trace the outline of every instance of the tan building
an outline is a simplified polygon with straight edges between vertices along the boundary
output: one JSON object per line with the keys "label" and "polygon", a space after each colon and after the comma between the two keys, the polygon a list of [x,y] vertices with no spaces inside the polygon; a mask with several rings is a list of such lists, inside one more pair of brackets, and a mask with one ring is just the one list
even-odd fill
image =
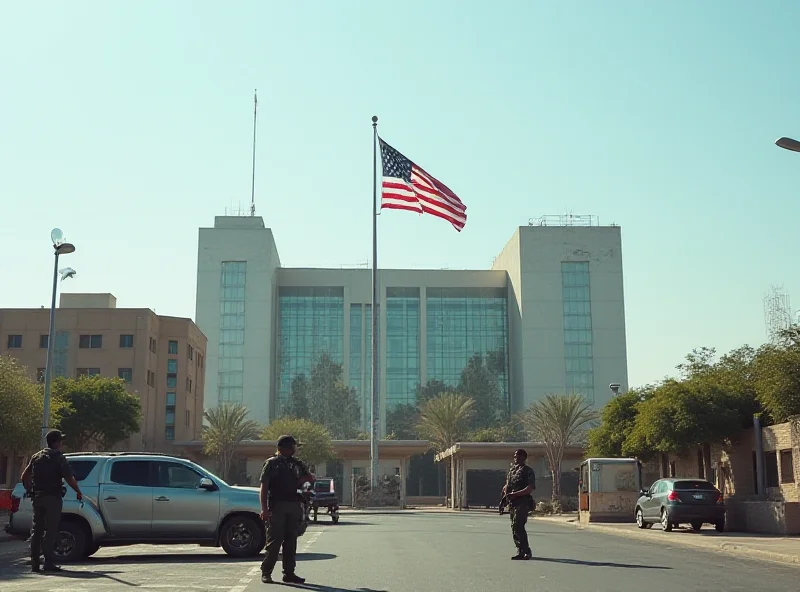
{"label": "tan building", "polygon": [[[207,339],[191,319],[157,315],[151,309],[130,309],[116,308],[116,298],[110,294],[62,294],[56,317],[55,347],[53,361],[53,376],[76,377],[82,375],[118,376],[125,380],[129,391],[140,397],[143,417],[141,432],[118,446],[123,449],[169,452],[173,441],[198,440],[201,434],[204,397],[204,370]],[[0,352],[12,356],[28,368],[31,378],[42,380],[46,363],[49,322],[49,309],[0,309]],[[0,482],[11,464],[0,457]]]}

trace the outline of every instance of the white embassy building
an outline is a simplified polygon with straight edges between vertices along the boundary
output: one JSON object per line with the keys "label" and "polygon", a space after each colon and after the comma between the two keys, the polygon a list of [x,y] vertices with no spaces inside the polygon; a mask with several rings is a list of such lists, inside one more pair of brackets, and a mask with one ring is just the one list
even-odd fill
{"label": "white embassy building", "polygon": [[[423,270],[379,269],[379,356],[380,412],[385,427],[387,409],[415,402],[416,388],[434,379],[455,387],[469,359],[477,354],[491,361],[509,412],[515,413],[549,393],[581,393],[598,408],[613,396],[608,387],[614,382],[627,391],[626,339],[621,231],[619,226],[600,226],[593,216],[556,216],[537,219],[516,229],[488,270]],[[248,407],[252,418],[265,425],[280,414],[295,377],[308,374],[323,352],[342,365],[344,382],[355,389],[361,405],[362,427],[367,430],[371,384],[371,269],[282,268],[273,234],[260,217],[216,216],[214,227],[199,229],[196,323],[207,337],[205,408],[211,408],[224,401],[241,402]]]}

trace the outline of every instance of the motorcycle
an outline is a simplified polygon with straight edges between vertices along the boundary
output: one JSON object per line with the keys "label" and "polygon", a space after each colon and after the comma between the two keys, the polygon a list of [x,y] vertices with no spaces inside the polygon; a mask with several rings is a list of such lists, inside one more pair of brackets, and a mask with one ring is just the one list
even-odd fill
{"label": "motorcycle", "polygon": [[302,509],[302,519],[298,536],[303,536],[311,520],[311,513],[313,504],[314,492],[310,482],[304,482],[302,486],[298,491],[301,499]]}

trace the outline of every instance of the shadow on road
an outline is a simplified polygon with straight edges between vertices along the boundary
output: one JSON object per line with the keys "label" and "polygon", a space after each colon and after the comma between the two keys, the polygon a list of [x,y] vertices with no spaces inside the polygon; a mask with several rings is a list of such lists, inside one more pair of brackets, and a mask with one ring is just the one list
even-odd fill
{"label": "shadow on road", "polygon": [[533,561],[547,562],[594,567],[606,567],[632,569],[648,569],[671,570],[671,567],[636,564],[630,564],[611,562],[596,562],[592,561],[562,558],[557,558],[537,557],[535,556],[530,559]]}
{"label": "shadow on road", "polygon": [[337,557],[336,555],[327,553],[297,553],[296,558],[297,562],[306,561],[314,561],[334,559]]}
{"label": "shadow on road", "polygon": [[186,564],[199,563],[232,564],[260,561],[264,558],[260,556],[241,558],[234,558],[220,553],[173,553],[171,554],[122,554],[114,556],[100,557],[95,557],[73,564],[88,566],[108,564],[168,564],[177,563]]}
{"label": "shadow on road", "polygon": [[313,590],[317,592],[387,592],[389,591],[369,588],[358,588],[354,589],[306,583],[302,585],[285,585],[293,588]]}
{"label": "shadow on road", "polygon": [[330,520],[321,519],[317,522],[310,523],[309,527],[323,527],[327,528],[331,527],[348,526],[372,526],[375,524],[370,522],[354,521],[346,521],[340,520],[336,525]]}
{"label": "shadow on road", "polygon": [[29,566],[23,570],[16,570],[10,573],[6,572],[3,574],[2,579],[14,579],[29,576],[38,580],[40,578],[46,578],[52,582],[54,586],[62,586],[58,582],[63,579],[98,580],[102,579],[109,580],[124,586],[137,587],[138,585],[119,578],[112,575],[122,573],[117,571],[70,570],[66,568],[61,572],[45,574],[31,574]]}

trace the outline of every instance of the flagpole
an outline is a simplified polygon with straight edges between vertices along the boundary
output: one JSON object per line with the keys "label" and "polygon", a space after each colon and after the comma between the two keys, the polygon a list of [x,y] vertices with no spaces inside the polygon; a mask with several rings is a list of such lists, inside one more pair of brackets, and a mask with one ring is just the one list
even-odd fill
{"label": "flagpole", "polygon": [[379,457],[379,437],[380,419],[379,410],[378,343],[378,314],[379,296],[377,266],[377,141],[377,128],[378,116],[372,116],[373,136],[373,189],[372,276],[371,336],[371,374],[372,378],[371,399],[371,443],[370,447],[371,469],[371,489],[374,496],[378,489]]}
{"label": "flagpole", "polygon": [[256,134],[257,126],[256,128],[257,118],[257,88],[254,92],[254,107],[253,130],[252,168],[251,189],[251,203],[250,212],[251,216],[255,216],[254,186],[255,180],[256,152]]}

